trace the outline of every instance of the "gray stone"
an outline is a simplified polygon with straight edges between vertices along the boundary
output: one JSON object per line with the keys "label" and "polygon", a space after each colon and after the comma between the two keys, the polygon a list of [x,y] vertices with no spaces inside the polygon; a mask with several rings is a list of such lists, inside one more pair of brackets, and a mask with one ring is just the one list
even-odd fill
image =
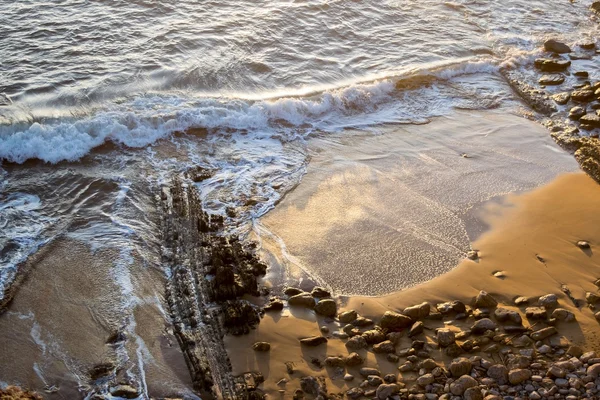
{"label": "gray stone", "polygon": [[559,74],[547,74],[540,77],[538,81],[540,85],[546,86],[557,85],[564,83],[565,78],[563,75]]}
{"label": "gray stone", "polygon": [[500,322],[509,322],[513,323],[517,325],[522,325],[522,320],[521,316],[518,312],[504,308],[497,308],[494,313],[496,320]]}
{"label": "gray stone", "polygon": [[508,369],[505,365],[501,364],[496,364],[489,367],[487,371],[487,376],[494,379],[499,385],[505,385],[508,381]]}
{"label": "gray stone", "polygon": [[555,327],[546,327],[534,332],[530,335],[532,339],[536,341],[541,340],[543,340],[557,333],[558,333]]}
{"label": "gray stone", "polygon": [[551,313],[551,318],[555,319],[559,321],[570,322],[575,321],[575,317],[574,313],[562,308],[557,308]]}
{"label": "gray stone", "polygon": [[564,53],[570,53],[571,51],[570,47],[567,45],[563,43],[553,39],[548,39],[550,40],[546,40],[544,44],[544,48],[546,51],[563,54]]}
{"label": "gray stone", "polygon": [[488,318],[484,318],[475,322],[471,328],[471,331],[475,334],[481,334],[487,331],[488,330],[495,330],[497,326],[495,322]]}
{"label": "gray stone", "polygon": [[509,382],[514,385],[517,385],[530,379],[530,378],[532,374],[530,370],[526,369],[513,369],[509,371],[508,376]]}

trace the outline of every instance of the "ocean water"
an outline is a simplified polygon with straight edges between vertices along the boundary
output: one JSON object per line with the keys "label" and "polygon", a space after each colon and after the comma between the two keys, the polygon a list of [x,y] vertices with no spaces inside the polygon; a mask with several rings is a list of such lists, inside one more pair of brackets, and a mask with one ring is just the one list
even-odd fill
{"label": "ocean water", "polygon": [[[92,0],[0,1],[0,294],[11,285],[24,262],[43,247],[65,238],[85,244],[93,252],[109,247],[120,255],[109,263],[124,300],[113,304],[123,315],[116,325],[136,327],[130,299],[143,302],[143,296],[133,293],[128,272],[135,252],[144,268],[162,270],[159,260],[160,234],[153,201],[159,187],[174,174],[196,165],[211,170],[212,177],[196,185],[208,211],[226,216],[229,232],[243,235],[291,189],[301,181],[310,158],[305,145],[310,137],[359,129],[370,131],[389,124],[425,124],[439,116],[451,115],[456,110],[506,109],[516,113],[521,105],[498,75],[501,66],[522,67],[541,53],[543,40],[552,37],[573,45],[583,40],[596,40],[599,24],[588,8],[591,1],[472,0],[440,1],[426,0],[254,1]],[[143,375],[144,367],[138,367],[133,374]]]}

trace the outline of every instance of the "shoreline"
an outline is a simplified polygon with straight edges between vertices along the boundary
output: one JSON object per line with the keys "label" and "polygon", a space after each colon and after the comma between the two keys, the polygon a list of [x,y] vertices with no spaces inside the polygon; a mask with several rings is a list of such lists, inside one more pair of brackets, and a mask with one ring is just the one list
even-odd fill
{"label": "shoreline", "polygon": [[[322,377],[332,399],[360,385],[360,368],[347,366],[345,371],[327,366],[327,357],[346,357],[352,350],[345,346],[345,335],[367,337],[378,331],[384,334],[373,348],[357,350],[365,362],[359,367],[376,368],[381,375],[394,374],[405,386],[397,393],[409,395],[408,389],[414,388],[415,394],[427,392],[415,382],[423,375],[417,365],[430,357],[442,368],[445,363],[449,367],[456,356],[490,358],[486,350],[497,358],[500,354],[529,357],[529,364],[542,360],[547,364],[555,361],[571,347],[571,353],[578,349],[599,350],[600,343],[597,339],[598,324],[586,301],[586,292],[595,293],[599,289],[593,284],[600,275],[600,267],[594,259],[595,244],[600,242],[600,226],[592,213],[600,204],[600,187],[586,175],[579,173],[564,175],[548,185],[523,195],[511,196],[508,207],[496,205],[490,212],[492,228],[473,244],[480,250],[478,260],[465,260],[455,269],[433,280],[404,291],[382,297],[356,297],[337,299],[339,316],[334,318],[317,315],[309,309],[293,306],[280,311],[268,312],[257,329],[246,336],[225,338],[235,374],[249,370],[260,371],[265,378],[264,389],[269,396],[288,398],[302,386],[302,377],[313,376]],[[428,302],[426,318],[414,318],[399,330],[391,354],[402,355],[399,361],[390,362],[385,352],[377,353],[377,344],[393,336],[390,330],[371,325],[346,327],[338,318],[354,309],[361,316],[381,325],[381,316],[387,311],[407,313],[406,307]],[[537,297],[548,294],[556,295],[558,303],[548,308],[543,319],[526,318],[525,305],[514,305],[516,296],[530,297],[528,307],[537,307]],[[505,337],[533,335],[543,327],[556,328],[561,336],[553,335],[518,349],[504,341]],[[489,317],[498,328],[497,333],[483,341],[482,336],[465,334],[469,327]],[[464,318],[453,313],[442,315],[436,312],[436,304],[456,300],[467,306]],[[450,352],[447,347],[439,348],[439,335],[435,330],[453,330],[460,348]],[[504,322],[493,312],[499,308],[505,309],[512,319],[518,313],[523,323],[522,331],[512,327],[509,334],[500,328],[517,325]],[[499,305],[474,308],[474,300],[481,289],[488,292]],[[411,362],[409,352],[412,340],[425,343],[426,353]],[[308,348],[302,345],[298,339],[314,336],[328,338],[327,343]],[[251,352],[253,342],[269,342],[272,350],[267,353]],[[576,322],[547,320],[552,315],[574,315]],[[470,340],[486,342],[474,350],[466,351],[462,346]],[[420,320],[422,332],[409,339],[408,333]],[[580,239],[591,243],[590,251],[579,248],[576,244]],[[552,220],[539,219],[539,215],[553,209]],[[565,284],[571,297],[581,302],[579,309],[562,289]],[[286,361],[294,364],[294,374],[286,373]],[[343,380],[346,371],[356,377],[351,381]],[[493,276],[501,263],[504,276]],[[539,277],[539,268],[548,270],[546,277]],[[363,393],[377,388],[366,384]],[[536,287],[530,287],[535,275]],[[587,215],[591,218],[586,221],[580,217]],[[319,330],[324,325],[328,333]],[[546,348],[552,348],[552,354],[547,353]]]}

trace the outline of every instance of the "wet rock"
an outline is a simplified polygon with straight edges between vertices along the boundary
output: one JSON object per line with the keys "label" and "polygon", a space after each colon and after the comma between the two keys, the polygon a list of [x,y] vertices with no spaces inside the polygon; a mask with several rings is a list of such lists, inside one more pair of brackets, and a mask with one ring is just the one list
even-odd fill
{"label": "wet rock", "polygon": [[563,75],[559,74],[547,74],[540,77],[538,81],[540,85],[546,86],[559,85],[565,82],[565,78]]}
{"label": "wet rock", "polygon": [[594,41],[587,41],[579,43],[579,47],[586,50],[591,50],[595,49],[596,45]]}
{"label": "wet rock", "polygon": [[502,323],[509,322],[513,323],[517,325],[522,325],[522,317],[518,312],[504,308],[497,308],[494,313],[496,320]]}
{"label": "wet rock", "polygon": [[338,320],[342,323],[348,324],[356,320],[358,316],[357,312],[354,310],[350,310],[340,313],[338,316]]}
{"label": "wet rock", "polygon": [[482,290],[483,291],[480,291],[475,300],[475,307],[480,308],[493,308],[497,306],[498,302],[491,295],[486,292]]}
{"label": "wet rock", "polygon": [[141,395],[140,394],[138,390],[135,388],[129,385],[118,385],[110,390],[111,395],[115,397],[119,397],[127,399],[134,399]]}
{"label": "wet rock", "polygon": [[487,376],[495,380],[499,385],[505,385],[508,381],[508,369],[505,365],[501,364],[496,364],[489,367],[487,371]]}
{"label": "wet rock", "polygon": [[566,53],[570,53],[571,51],[570,47],[567,45],[563,43],[553,39],[550,39],[545,41],[544,45],[544,49],[547,51],[561,54]]}
{"label": "wet rock", "polygon": [[295,295],[294,295],[288,299],[288,304],[291,306],[298,306],[313,309],[315,308],[315,303],[314,299],[311,294],[307,293],[304,293],[306,292]]}
{"label": "wet rock", "polygon": [[366,348],[368,345],[364,337],[360,336],[354,336],[347,341],[345,345],[348,349],[353,350],[358,350]]}
{"label": "wet rock", "polygon": [[536,341],[541,340],[543,340],[549,337],[558,333],[555,327],[546,327],[534,332],[530,335],[532,339]]}
{"label": "wet rock", "polygon": [[364,377],[367,377],[372,375],[376,376],[380,376],[381,374],[382,373],[378,370],[374,368],[366,367],[362,367],[359,371],[360,375]]}
{"label": "wet rock", "polygon": [[337,306],[335,301],[331,299],[321,299],[315,306],[315,312],[318,314],[329,317],[334,317],[337,313]]}
{"label": "wet rock", "polygon": [[533,87],[522,80],[521,75],[508,69],[501,69],[500,71],[502,75],[513,90],[534,110],[548,116],[557,111],[557,108],[551,100],[546,92],[537,88]]}
{"label": "wet rock", "polygon": [[315,336],[311,337],[300,339],[300,343],[305,346],[314,347],[327,343],[328,341],[325,337],[321,336]]}
{"label": "wet rock", "polygon": [[411,327],[408,335],[409,337],[413,337],[423,333],[424,329],[424,324],[420,321],[416,321]]}
{"label": "wet rock", "polygon": [[468,375],[471,373],[472,365],[471,361],[466,358],[462,357],[454,360],[450,363],[449,368],[450,373],[454,377],[459,377],[464,375]]}
{"label": "wet rock", "polygon": [[508,379],[511,384],[516,385],[520,384],[530,379],[532,374],[531,370],[525,369],[513,369],[509,371],[508,375]]}
{"label": "wet rock", "polygon": [[550,309],[554,308],[558,306],[558,297],[554,294],[546,294],[548,295],[541,296],[538,300],[538,302],[539,306],[543,307],[546,309]]}
{"label": "wet rock", "polygon": [[567,104],[570,99],[570,93],[568,92],[561,92],[563,93],[559,93],[552,95],[552,99],[558,104],[560,105],[564,105]]}
{"label": "wet rock", "polygon": [[395,348],[394,344],[390,341],[386,340],[373,346],[373,352],[382,354],[385,353],[393,353],[395,352]]}
{"label": "wet rock", "polygon": [[352,323],[352,325],[359,327],[366,327],[372,325],[373,325],[373,321],[370,319],[363,317],[357,317]]}
{"label": "wet rock", "polygon": [[362,336],[368,344],[375,344],[380,343],[386,340],[386,338],[385,334],[381,331],[376,329],[372,329],[372,330],[365,331],[362,335]]}
{"label": "wet rock", "polygon": [[394,330],[398,330],[406,328],[412,325],[412,321],[410,317],[402,314],[390,311],[385,312],[380,321],[380,325],[383,329]]}
{"label": "wet rock", "polygon": [[437,303],[436,308],[441,315],[446,315],[452,313],[465,313],[466,311],[466,307],[464,303],[460,301],[456,300],[454,301],[438,304]]}
{"label": "wet rock", "polygon": [[474,261],[478,259],[479,259],[479,254],[477,250],[471,250],[467,252],[467,258]]}
{"label": "wet rock", "polygon": [[593,128],[597,128],[600,127],[600,116],[599,116],[595,114],[586,114],[579,119],[579,121],[582,125],[581,127],[583,128],[583,124],[584,125],[588,126],[593,129]]}
{"label": "wet rock", "polygon": [[[352,366],[356,366],[361,365],[364,361],[362,357],[358,354],[354,352],[345,357],[345,365],[350,367]],[[366,342],[365,345],[366,347]]]}
{"label": "wet rock", "polygon": [[597,13],[600,13],[600,1],[595,1],[591,4],[590,9],[593,11]]}
{"label": "wet rock", "polygon": [[471,328],[471,331],[475,334],[482,334],[489,330],[495,330],[497,326],[491,319],[487,318],[483,318],[483,319],[476,321]]}
{"label": "wet rock", "polygon": [[399,386],[395,383],[390,383],[388,384],[383,384],[378,387],[376,391],[376,398],[379,400],[385,400],[389,398],[394,396],[400,392],[400,390]]}
{"label": "wet rock", "polygon": [[594,93],[595,92],[590,89],[582,89],[578,90],[575,90],[571,92],[571,100],[578,102],[588,102],[594,99]]}
{"label": "wet rock", "polygon": [[270,343],[266,342],[255,342],[252,347],[254,351],[261,352],[266,352],[270,351],[271,347]]}
{"label": "wet rock", "polygon": [[336,357],[330,356],[325,359],[325,365],[329,367],[342,367],[346,366],[344,358],[340,357]]}
{"label": "wet rock", "polygon": [[358,387],[357,387],[349,389],[346,393],[346,396],[350,399],[359,399],[364,396],[364,391],[360,388]]}
{"label": "wet rock", "polygon": [[573,75],[579,78],[587,78],[589,77],[589,73],[586,71],[577,71],[573,72]]}
{"label": "wet rock", "polygon": [[536,68],[537,68],[544,72],[560,72],[564,71],[571,65],[571,61],[562,59],[552,59],[540,58],[535,60],[534,64]]}
{"label": "wet rock", "polygon": [[474,378],[468,375],[464,375],[459,378],[450,384],[450,392],[456,396],[460,396],[464,394],[465,391],[469,388],[475,387],[479,384]]}
{"label": "wet rock", "polygon": [[265,311],[279,311],[283,310],[284,306],[284,304],[282,300],[278,299],[271,300],[264,308]]}
{"label": "wet rock", "polygon": [[313,297],[320,298],[332,297],[329,291],[324,288],[317,286],[315,287],[314,287],[311,293]]}
{"label": "wet rock", "polygon": [[546,309],[538,307],[527,307],[525,311],[526,315],[527,318],[533,320],[546,320],[547,318],[547,313]]}
{"label": "wet rock", "polygon": [[438,329],[436,334],[438,343],[441,347],[447,347],[454,343],[455,343],[455,336],[454,332],[448,329]]}
{"label": "wet rock", "polygon": [[551,318],[555,319],[559,321],[570,322],[575,321],[575,315],[571,312],[565,309],[561,308],[557,308],[551,313]]}
{"label": "wet rock", "polygon": [[573,120],[578,120],[585,115],[586,115],[587,112],[585,108],[580,106],[576,106],[576,107],[571,108],[569,112],[569,118]]}
{"label": "wet rock", "polygon": [[298,288],[292,287],[288,287],[284,289],[284,294],[289,297],[295,296],[299,294],[305,293],[304,291]]}
{"label": "wet rock", "polygon": [[593,305],[598,304],[596,303],[600,302],[600,296],[596,294],[590,292],[586,292],[586,300],[588,304]]}
{"label": "wet rock", "polygon": [[413,320],[417,320],[425,318],[430,314],[430,306],[428,302],[423,302],[423,303],[409,307],[404,309],[403,314],[413,319]]}

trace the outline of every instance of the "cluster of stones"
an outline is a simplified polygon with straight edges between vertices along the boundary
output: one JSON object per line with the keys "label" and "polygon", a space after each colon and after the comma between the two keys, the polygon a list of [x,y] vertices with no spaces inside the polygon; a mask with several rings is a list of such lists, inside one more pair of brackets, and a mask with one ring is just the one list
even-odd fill
{"label": "cluster of stones", "polygon": [[[560,306],[557,294],[550,294],[535,298],[518,297],[510,308],[499,307],[496,298],[482,290],[469,305],[457,300],[438,304],[433,307],[427,302],[406,308],[401,312],[387,311],[377,322],[361,316],[354,310],[345,311],[336,315],[336,303],[323,288],[315,288],[311,294],[292,287],[286,290],[288,304],[293,307],[307,307],[339,324],[340,330],[332,332],[322,328],[322,335],[299,339],[302,346],[322,346],[334,339],[343,340],[348,351],[346,355],[328,355],[322,360],[311,360],[318,368],[327,368],[331,378],[357,383],[344,393],[328,393],[324,379],[307,376],[300,378],[302,389],[296,391],[293,398],[300,399],[307,395],[323,399],[345,398],[402,399],[558,399],[598,398],[600,394],[600,359],[593,353],[587,353],[558,335],[557,325],[575,322],[575,314]],[[382,375],[380,371],[363,365],[366,359],[358,353],[369,351],[385,357],[389,362],[397,364],[398,374]],[[285,303],[280,299],[274,299],[267,307],[270,311],[283,309]],[[600,296],[588,292],[586,299],[591,309],[600,301]],[[271,345],[260,341],[253,346],[256,351],[269,351]],[[442,354],[455,360],[445,366],[439,360]],[[428,325],[444,321],[444,327],[434,329]],[[524,326],[522,313],[530,323],[531,327]],[[410,345],[404,347],[401,343],[406,336]],[[457,322],[470,327],[460,330]],[[288,373],[294,374],[293,368],[287,365]],[[496,361],[490,361],[480,355],[486,355]]]}

